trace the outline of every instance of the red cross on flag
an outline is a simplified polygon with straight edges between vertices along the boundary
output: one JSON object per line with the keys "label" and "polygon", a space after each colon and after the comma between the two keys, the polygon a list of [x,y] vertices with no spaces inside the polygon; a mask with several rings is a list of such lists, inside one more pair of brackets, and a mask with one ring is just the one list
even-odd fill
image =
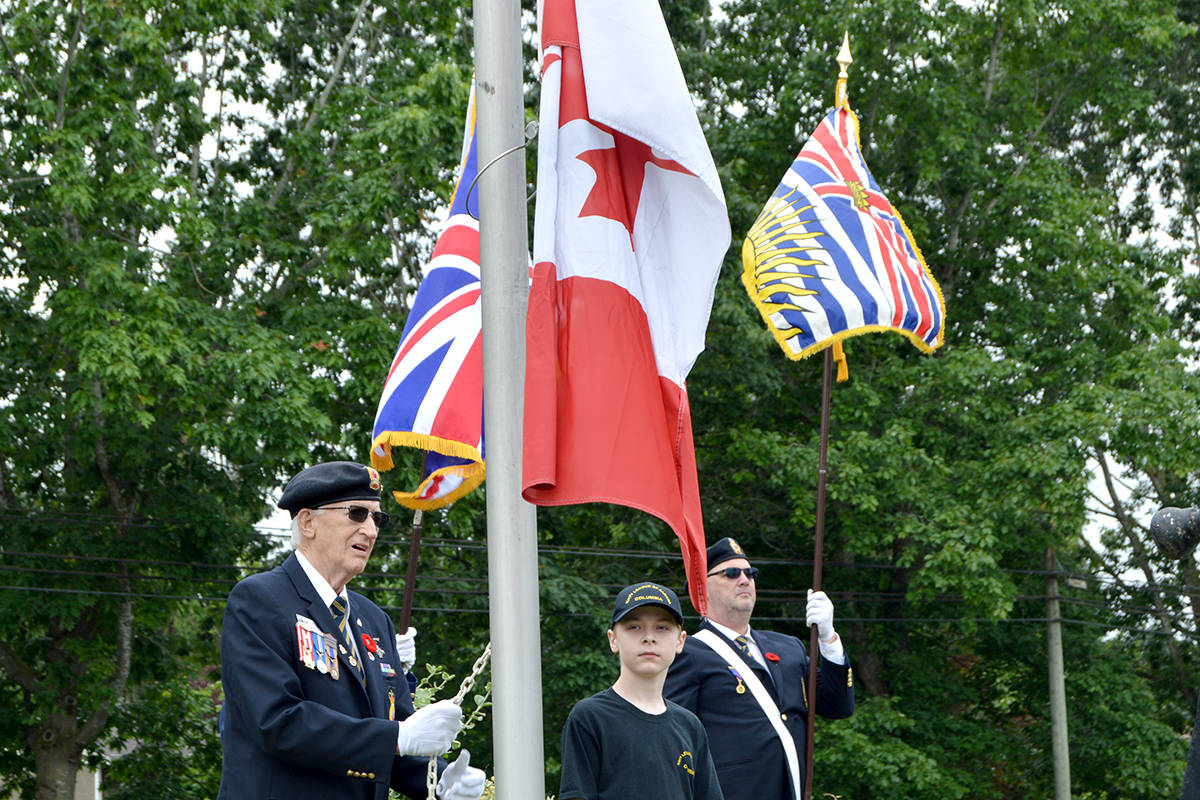
{"label": "red cross on flag", "polygon": [[647,0],[544,0],[540,10],[542,85],[533,258],[535,263],[528,313],[523,497],[541,506],[607,501],[646,511],[666,521],[679,538],[693,606],[705,613],[705,544],[685,377],[701,352],[720,266],[731,237],[722,189],[658,4]]}

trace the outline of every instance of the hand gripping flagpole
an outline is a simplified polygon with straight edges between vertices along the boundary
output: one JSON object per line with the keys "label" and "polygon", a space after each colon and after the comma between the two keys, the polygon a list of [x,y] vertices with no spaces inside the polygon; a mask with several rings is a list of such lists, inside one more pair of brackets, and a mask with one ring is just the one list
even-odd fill
{"label": "hand gripping flagpole", "polygon": [[[819,449],[818,479],[815,524],[812,591],[821,591],[823,578],[823,557],[827,463],[833,369],[835,345],[824,350]],[[810,660],[807,692],[805,774],[802,800],[811,800],[812,792],[815,718],[817,699],[817,678],[820,655],[818,627],[814,624],[810,628],[809,656]],[[836,60],[840,67],[835,92],[835,105],[839,107],[848,106],[847,93],[847,68],[852,61],[847,31]],[[839,361],[844,363],[844,356],[840,356]]]}

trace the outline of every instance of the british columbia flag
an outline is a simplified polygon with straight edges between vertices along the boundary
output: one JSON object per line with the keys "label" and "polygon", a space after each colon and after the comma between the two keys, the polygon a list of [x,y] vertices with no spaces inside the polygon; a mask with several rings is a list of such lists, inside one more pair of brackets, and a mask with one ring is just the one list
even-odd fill
{"label": "british columbia flag", "polygon": [[459,175],[447,219],[438,238],[425,276],[417,292],[383,388],[373,430],[371,461],[378,470],[392,469],[394,445],[427,451],[420,485],[412,492],[393,492],[397,501],[410,508],[426,510],[445,506],[468,493],[483,480],[485,472],[483,430],[478,194],[472,191],[477,173],[474,90],[471,91]]}
{"label": "british columbia flag", "polygon": [[930,352],[943,344],[945,310],[942,294],[901,216],[883,194],[868,169],[859,146],[857,117],[845,106],[831,111],[808,140],[749,232],[743,246],[743,283],[787,357],[798,360],[849,337],[875,331],[893,331],[908,337],[921,351]]}

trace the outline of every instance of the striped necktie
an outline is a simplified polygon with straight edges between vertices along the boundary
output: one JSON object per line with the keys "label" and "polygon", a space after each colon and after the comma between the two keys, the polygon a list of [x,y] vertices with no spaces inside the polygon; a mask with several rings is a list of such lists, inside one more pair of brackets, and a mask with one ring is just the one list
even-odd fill
{"label": "striped necktie", "polygon": [[332,601],[330,608],[346,647],[348,660],[355,669],[359,681],[365,688],[365,674],[361,662],[355,655],[356,650],[353,641],[348,623],[348,608],[345,600],[339,596]]}
{"label": "striped necktie", "polygon": [[749,638],[745,635],[740,635],[734,638],[741,652],[745,655],[752,658],[749,646]]}

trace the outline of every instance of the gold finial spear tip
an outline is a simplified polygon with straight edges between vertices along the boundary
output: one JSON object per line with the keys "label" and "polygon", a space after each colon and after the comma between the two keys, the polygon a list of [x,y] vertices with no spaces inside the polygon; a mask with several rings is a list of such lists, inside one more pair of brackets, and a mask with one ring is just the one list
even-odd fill
{"label": "gold finial spear tip", "polygon": [[847,77],[847,68],[853,61],[849,47],[848,31],[845,31],[842,45],[838,54],[836,60],[840,67],[839,77]]}

